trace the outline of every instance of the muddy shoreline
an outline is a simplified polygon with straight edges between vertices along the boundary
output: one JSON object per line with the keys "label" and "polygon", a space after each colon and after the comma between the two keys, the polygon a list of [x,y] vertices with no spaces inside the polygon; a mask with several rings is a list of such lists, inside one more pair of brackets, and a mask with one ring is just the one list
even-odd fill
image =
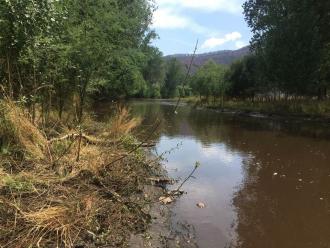
{"label": "muddy shoreline", "polygon": [[[246,117],[259,118],[264,118],[272,120],[282,120],[301,121],[330,124],[330,112],[328,116],[312,115],[295,113],[283,112],[275,112],[257,111],[237,109],[222,108],[218,107],[210,106],[202,106],[194,102],[190,102],[184,99],[178,104],[182,106],[186,105],[198,110],[205,109],[212,110],[216,112],[225,114],[229,115]],[[143,99],[143,101],[164,102],[168,102],[174,105],[177,103],[177,99]],[[141,101],[141,99],[131,99],[137,101]]]}
{"label": "muddy shoreline", "polygon": [[[197,248],[197,246],[193,229],[189,225],[182,223],[173,223],[173,215],[172,208],[175,203],[165,205],[159,201],[159,197],[164,196],[167,192],[167,186],[163,184],[154,184],[150,185],[145,185],[142,193],[140,197],[144,197],[145,201],[150,203],[145,206],[143,210],[151,216],[151,222],[145,232],[136,234],[132,234],[128,242],[128,247],[131,248],[155,247],[162,248],[174,248],[178,247],[187,248]],[[153,165],[153,170],[156,177],[161,178],[168,178],[168,174],[159,161]],[[147,158],[149,160],[154,160],[155,156],[150,150],[146,150]]]}
{"label": "muddy shoreline", "polygon": [[[326,123],[330,123],[330,117],[323,117],[308,115],[293,114],[267,113],[251,111],[234,110],[224,109],[222,110],[218,108],[206,107],[204,108],[207,109],[213,110],[217,112],[230,115],[234,115],[246,117],[259,118],[265,118],[275,120],[283,120],[304,121],[309,122]],[[202,109],[205,107],[197,107]]]}

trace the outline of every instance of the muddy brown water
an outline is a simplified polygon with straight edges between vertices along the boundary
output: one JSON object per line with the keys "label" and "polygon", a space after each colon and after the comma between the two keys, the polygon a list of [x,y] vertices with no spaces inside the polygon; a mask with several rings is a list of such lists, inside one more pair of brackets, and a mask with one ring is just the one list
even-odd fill
{"label": "muddy brown water", "polygon": [[[263,118],[241,117],[223,114],[210,110],[200,110],[185,106],[180,106],[177,115],[174,114],[174,103],[165,101],[135,101],[130,104],[134,115],[144,117],[143,130],[147,131],[158,117],[163,121],[155,139],[157,143],[155,154],[170,151],[164,164],[170,175],[175,178],[184,178],[193,168],[196,161],[200,162],[201,166],[195,174],[195,179],[190,179],[183,189],[188,193],[178,200],[173,207],[173,222],[183,222],[191,224],[195,229],[198,246],[204,248],[222,248],[226,247],[257,248],[330,248],[330,125],[325,123],[321,124],[310,122],[275,120]],[[195,205],[199,202],[206,203],[206,208],[200,209]]]}

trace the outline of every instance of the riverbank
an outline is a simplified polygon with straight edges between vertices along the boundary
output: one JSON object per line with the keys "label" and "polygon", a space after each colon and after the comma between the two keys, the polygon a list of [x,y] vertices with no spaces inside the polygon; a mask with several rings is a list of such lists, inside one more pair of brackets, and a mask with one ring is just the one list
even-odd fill
{"label": "riverbank", "polygon": [[[131,235],[128,247],[133,248],[157,247],[162,248],[175,248],[179,247],[184,248],[197,248],[194,232],[190,226],[185,225],[182,223],[172,223],[172,205],[164,204],[158,200],[159,198],[167,194],[166,185],[160,180],[161,184],[144,185],[143,196],[152,203],[145,206],[145,210],[150,215],[151,219],[149,226],[144,232]],[[160,163],[157,163],[155,175],[159,178],[168,180],[167,172]],[[153,161],[156,157],[149,151],[146,153]]]}
{"label": "riverbank", "polygon": [[[147,230],[157,230],[161,223],[170,218],[169,209],[163,215],[159,209],[167,207],[159,204],[159,197],[166,191],[154,184],[152,178],[162,175],[161,166],[147,155],[143,147],[130,133],[140,123],[138,119],[130,117],[127,111],[123,109],[106,122],[99,122],[90,117],[86,117],[79,130],[71,128],[75,125],[70,113],[60,120],[51,114],[47,127],[40,122],[32,123],[26,110],[9,101],[0,101],[0,141],[1,146],[0,165],[0,247],[7,247],[119,247],[129,247],[132,234],[141,233],[145,239]],[[159,230],[166,230],[171,235],[170,226],[166,225]],[[153,220],[158,216],[163,216],[158,223]],[[149,229],[150,222],[154,228]],[[153,231],[155,237],[157,232]]]}
{"label": "riverbank", "polygon": [[319,101],[315,100],[285,101],[265,102],[239,101],[226,101],[222,104],[218,101],[214,102],[214,101],[205,102],[195,97],[185,98],[182,101],[197,108],[206,108],[216,110],[224,113],[254,117],[259,117],[291,119],[311,120],[315,121],[330,122],[330,100]]}

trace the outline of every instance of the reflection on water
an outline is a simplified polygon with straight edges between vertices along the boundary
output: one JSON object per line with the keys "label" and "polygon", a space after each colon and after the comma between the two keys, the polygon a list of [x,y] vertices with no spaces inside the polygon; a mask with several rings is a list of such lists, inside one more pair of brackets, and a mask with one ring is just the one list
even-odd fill
{"label": "reflection on water", "polygon": [[[145,130],[159,117],[162,121],[162,129],[158,136],[157,152],[160,153],[171,149],[181,143],[180,149],[169,154],[165,165],[172,177],[183,177],[191,171],[197,160],[202,164],[196,175],[196,179],[190,180],[183,188],[189,193],[183,196],[176,204],[174,208],[176,220],[188,222],[195,227],[199,246],[203,248],[235,247],[244,248],[307,248],[330,247],[330,130],[329,126],[310,123],[288,122],[229,116],[207,110],[197,110],[184,106],[180,106],[178,115],[173,115],[174,107],[171,102],[142,101],[132,103],[133,113],[144,117]],[[196,207],[196,202],[205,202],[208,208],[200,209]]]}

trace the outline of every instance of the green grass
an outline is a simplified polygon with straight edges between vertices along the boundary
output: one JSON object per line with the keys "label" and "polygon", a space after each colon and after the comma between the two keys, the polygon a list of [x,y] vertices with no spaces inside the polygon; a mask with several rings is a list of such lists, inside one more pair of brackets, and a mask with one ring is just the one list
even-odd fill
{"label": "green grass", "polygon": [[238,101],[229,100],[225,101],[223,106],[221,106],[220,102],[211,100],[207,103],[206,101],[201,102],[198,97],[188,97],[190,98],[184,99],[187,103],[198,106],[217,109],[224,109],[230,111],[257,112],[267,114],[292,115],[297,115],[319,117],[330,118],[330,100],[319,101],[315,100],[280,101],[263,102],[236,100]]}
{"label": "green grass", "polygon": [[34,190],[34,186],[33,183],[25,178],[21,177],[16,177],[8,175],[5,175],[2,179],[2,185],[10,189],[10,191],[15,192],[31,192]]}

